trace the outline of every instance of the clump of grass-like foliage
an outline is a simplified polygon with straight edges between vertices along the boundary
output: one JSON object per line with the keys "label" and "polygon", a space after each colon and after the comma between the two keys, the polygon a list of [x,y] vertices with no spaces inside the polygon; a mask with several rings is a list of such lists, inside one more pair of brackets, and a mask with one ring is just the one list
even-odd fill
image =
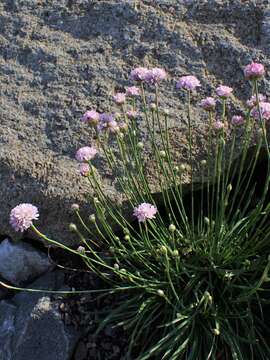
{"label": "clump of grass-like foliage", "polygon": [[[113,97],[120,110],[119,114],[98,113],[94,110],[86,112],[82,119],[87,125],[93,127],[93,146],[79,149],[75,155],[80,164],[80,172],[90,183],[94,193],[93,204],[96,212],[87,219],[83,219],[78,206],[72,205],[81,225],[81,231],[73,223],[69,227],[81,237],[82,245],[76,250],[72,250],[40,233],[31,221],[38,218],[37,209],[27,208],[28,204],[18,205],[11,213],[11,225],[21,232],[30,226],[41,237],[80,256],[89,268],[107,283],[107,289],[98,289],[91,292],[120,293],[115,306],[100,325],[100,329],[108,323],[125,328],[130,337],[127,359],[180,359],[193,360],[222,359],[227,360],[270,359],[268,340],[270,334],[266,314],[270,300],[269,288],[270,246],[269,214],[270,205],[267,200],[270,172],[266,124],[270,116],[270,105],[258,90],[259,81],[264,75],[264,66],[253,62],[244,69],[245,76],[251,85],[251,99],[247,101],[247,108],[244,114],[227,118],[226,103],[232,92],[231,87],[219,86],[216,91],[218,100],[208,97],[201,102],[202,111],[207,111],[209,119],[207,157],[200,162],[200,174],[196,173],[196,182],[200,178],[201,184],[195,194],[194,189],[193,128],[196,122],[191,118],[190,104],[193,93],[201,83],[193,76],[182,77],[177,84],[178,89],[187,93],[187,108],[189,156],[188,164],[177,164],[172,154],[168,125],[168,111],[163,111],[159,105],[159,83],[166,80],[166,72],[162,69],[136,68],[131,73],[131,79],[137,82],[137,86],[129,87],[125,93],[118,93]],[[113,174],[117,174],[117,180],[136,221],[131,223],[124,209],[113,202],[102,186],[102,180],[91,160],[97,155],[105,158]],[[138,117],[143,117],[147,127],[153,167],[158,174],[159,189],[162,197],[163,209],[159,208],[156,196],[152,194],[144,158],[144,146],[137,121]],[[261,152],[266,152],[267,166],[263,180],[260,186],[253,180]],[[191,193],[183,192],[183,174],[189,174],[191,181]],[[147,91],[154,93],[155,101],[148,104]],[[253,157],[248,150],[251,145],[255,146]],[[221,108],[219,120],[216,114],[217,105]],[[240,130],[242,139],[236,140]],[[115,223],[121,231],[115,232]],[[105,257],[104,250],[111,255]],[[112,147],[111,138],[115,141]]]}

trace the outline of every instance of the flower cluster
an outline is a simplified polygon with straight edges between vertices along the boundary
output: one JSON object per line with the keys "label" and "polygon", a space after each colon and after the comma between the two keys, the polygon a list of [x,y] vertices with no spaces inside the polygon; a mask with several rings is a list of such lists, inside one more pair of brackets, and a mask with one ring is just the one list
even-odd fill
{"label": "flower cluster", "polygon": [[167,75],[165,70],[161,68],[155,68],[149,69],[141,67],[140,67],[133,69],[130,74],[130,79],[134,81],[140,82],[144,82],[151,85],[156,85],[160,83],[162,81],[166,79]]}
{"label": "flower cluster", "polygon": [[137,218],[139,222],[144,222],[149,219],[149,220],[155,218],[156,212],[157,214],[157,209],[154,205],[147,203],[141,203],[140,205],[134,208],[134,210],[133,215]]}
{"label": "flower cluster", "polygon": [[19,231],[22,232],[26,230],[32,226],[33,222],[33,220],[37,220],[39,217],[39,215],[37,207],[31,204],[27,203],[23,203],[13,208],[10,214],[10,224],[13,228],[15,231]]}

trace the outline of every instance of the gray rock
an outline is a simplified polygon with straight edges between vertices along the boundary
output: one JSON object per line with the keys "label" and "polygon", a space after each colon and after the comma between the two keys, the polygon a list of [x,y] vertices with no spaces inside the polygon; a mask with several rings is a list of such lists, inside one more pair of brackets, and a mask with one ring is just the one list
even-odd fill
{"label": "gray rock", "polygon": [[52,269],[53,265],[45,254],[38,250],[34,248],[30,245],[25,243],[15,243],[8,239],[6,239],[0,243],[0,275],[6,280],[16,285],[21,285],[32,281],[39,276],[44,273]]}
{"label": "gray rock", "polygon": [[[73,351],[78,338],[78,334],[73,327],[68,327],[63,323],[59,309],[59,303],[48,295],[41,293],[36,293],[22,292],[15,296],[11,302],[3,301],[0,302],[0,360],[34,360],[38,359],[43,360],[69,360]],[[59,274],[55,273],[50,273],[30,286],[35,289],[54,290],[59,289]]]}
{"label": "gray rock", "polygon": [[[134,1],[95,0],[65,1],[53,0],[49,3],[41,1],[4,0],[0,4],[0,81],[1,85],[0,130],[0,197],[3,204],[0,209],[0,232],[13,236],[8,221],[8,215],[11,208],[21,202],[31,202],[40,208],[39,228],[50,236],[69,245],[75,245],[79,240],[68,231],[68,223],[73,220],[69,207],[71,203],[78,202],[85,211],[91,212],[92,206],[85,198],[85,192],[93,194],[85,180],[78,177],[74,153],[78,147],[89,143],[89,131],[78,119],[87,108],[95,107],[102,112],[111,108],[110,96],[117,86],[121,88],[129,84],[128,77],[129,70],[138,65],[165,67],[169,74],[169,80],[161,86],[161,104],[175,114],[169,124],[173,137],[174,154],[176,161],[185,161],[187,154],[185,123],[184,96],[179,96],[175,90],[175,78],[182,74],[191,73],[199,77],[202,83],[201,93],[195,97],[193,115],[196,135],[195,162],[203,156],[207,129],[204,125],[205,118],[198,115],[197,102],[202,96],[210,94],[218,83],[223,83],[238,89],[229,110],[240,109],[243,102],[250,94],[249,84],[243,80],[243,66],[255,58],[269,66],[270,62],[268,51],[265,5],[264,1],[227,1],[221,0],[199,1],[164,1],[140,0],[136,8]],[[112,199],[122,202],[122,196],[101,160],[95,163],[103,177],[103,188],[112,195]],[[157,186],[155,175],[151,174],[154,191]],[[263,88],[269,92],[269,81],[264,81]]]}

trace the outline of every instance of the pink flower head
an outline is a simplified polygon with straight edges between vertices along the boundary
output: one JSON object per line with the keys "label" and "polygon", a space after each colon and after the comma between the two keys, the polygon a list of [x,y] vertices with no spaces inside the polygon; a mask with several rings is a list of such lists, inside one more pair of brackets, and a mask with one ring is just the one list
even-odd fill
{"label": "pink flower head", "polygon": [[213,125],[213,129],[218,131],[223,129],[225,127],[223,122],[219,120],[217,120],[213,123],[212,127]]}
{"label": "pink flower head", "polygon": [[135,119],[137,116],[137,112],[133,110],[129,110],[128,112],[127,110],[127,117],[130,119]]}
{"label": "pink flower head", "polygon": [[206,97],[208,98],[203,99],[200,104],[200,105],[204,110],[209,111],[213,111],[215,109],[216,103],[215,99],[212,97]]}
{"label": "pink flower head", "polygon": [[[259,105],[259,110],[260,108],[261,115],[264,120],[269,120],[270,118],[270,103],[266,102],[261,102]],[[260,119],[260,116],[259,111],[257,107],[254,107],[251,111],[251,116],[258,120]]]}
{"label": "pink flower head", "polygon": [[118,92],[120,93],[116,93],[113,97],[114,100],[116,104],[121,105],[125,103],[126,99],[126,94],[124,93]]}
{"label": "pink flower head", "polygon": [[243,116],[238,115],[234,115],[231,120],[232,125],[237,126],[244,124],[245,120]]}
{"label": "pink flower head", "polygon": [[252,63],[246,66],[244,70],[244,74],[247,80],[257,80],[263,77],[265,73],[265,69],[263,64],[252,62]]}
{"label": "pink flower head", "polygon": [[90,123],[92,125],[96,125],[98,123],[100,114],[94,110],[88,110],[90,111],[86,111],[84,115],[81,117],[81,121],[86,123]]}
{"label": "pink flower head", "polygon": [[[253,108],[254,106],[258,105],[257,102],[257,100],[256,95],[254,95],[248,100],[247,100],[246,104],[249,109]],[[266,102],[266,96],[262,95],[263,94],[258,94],[258,97],[259,103],[262,102]]]}
{"label": "pink flower head", "polygon": [[85,177],[89,175],[90,171],[90,166],[86,163],[80,163],[79,166],[79,171],[80,175]]}
{"label": "pink flower head", "polygon": [[77,160],[80,162],[85,162],[89,161],[94,158],[97,153],[97,151],[94,147],[90,147],[86,146],[87,147],[83,147],[79,149],[78,149],[75,155],[76,160]]}
{"label": "pink flower head", "polygon": [[130,97],[133,97],[140,96],[140,90],[139,88],[135,86],[130,86],[132,87],[128,87],[126,90],[126,95]]}
{"label": "pink flower head", "polygon": [[32,204],[27,203],[23,203],[23,204],[18,205],[11,210],[10,215],[10,224],[13,228],[15,231],[19,231],[22,232],[26,230],[32,226],[33,222],[33,220],[37,220],[39,216],[38,210],[37,207],[32,205]]}
{"label": "pink flower head", "polygon": [[119,127],[122,132],[126,132],[128,130],[128,126],[127,123],[123,122],[119,122],[118,127],[119,125]]}
{"label": "pink flower head", "polygon": [[143,203],[138,206],[134,208],[133,216],[137,217],[137,218],[139,222],[144,222],[148,219],[152,219],[155,218],[155,214],[157,213],[157,209],[155,206],[148,203]]}
{"label": "pink flower head", "polygon": [[114,120],[114,116],[112,114],[108,113],[104,113],[100,114],[100,121],[103,123],[109,122],[113,120]]}
{"label": "pink flower head", "polygon": [[145,76],[148,71],[148,69],[143,67],[140,67],[133,69],[130,74],[130,79],[134,81],[138,81],[140,82],[145,80]]}
{"label": "pink flower head", "polygon": [[108,122],[106,128],[110,131],[108,132],[115,133],[116,133],[120,131],[120,129],[117,122],[115,120],[111,120],[113,121]]}
{"label": "pink flower head", "polygon": [[161,68],[154,68],[149,70],[148,70],[145,75],[145,81],[149,84],[155,85],[156,84],[160,83],[161,81],[166,79],[167,75],[165,70]]}
{"label": "pink flower head", "polygon": [[221,85],[216,88],[216,92],[217,94],[220,98],[225,99],[229,97],[233,91],[234,90],[230,87]]}
{"label": "pink flower head", "polygon": [[179,89],[183,89],[191,91],[195,90],[197,87],[201,86],[200,82],[196,77],[192,75],[187,75],[189,76],[184,76],[180,78],[176,85],[176,88]]}

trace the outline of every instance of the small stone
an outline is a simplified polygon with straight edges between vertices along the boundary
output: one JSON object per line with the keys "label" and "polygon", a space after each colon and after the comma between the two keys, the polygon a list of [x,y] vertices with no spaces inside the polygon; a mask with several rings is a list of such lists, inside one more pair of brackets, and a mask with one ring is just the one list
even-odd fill
{"label": "small stone", "polygon": [[50,271],[54,266],[49,260],[45,254],[26,243],[21,242],[19,243],[13,243],[10,239],[6,239],[0,243],[0,275],[6,280],[10,282],[15,285],[21,285],[32,281],[44,273]]}

